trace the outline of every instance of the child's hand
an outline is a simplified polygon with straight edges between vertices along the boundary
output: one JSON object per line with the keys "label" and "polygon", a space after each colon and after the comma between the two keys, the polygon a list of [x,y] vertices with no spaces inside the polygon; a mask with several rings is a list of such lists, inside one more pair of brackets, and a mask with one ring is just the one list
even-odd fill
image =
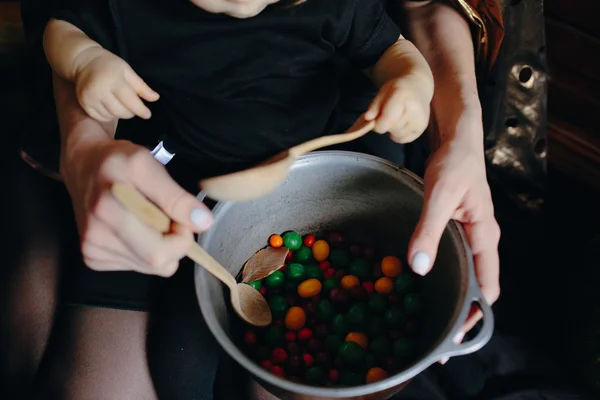
{"label": "child's hand", "polygon": [[159,95],[142,80],[124,60],[108,51],[102,50],[86,59],[76,72],[75,79],[77,97],[81,106],[89,116],[99,121],[108,121],[116,118],[123,119],[129,119],[135,116],[146,119],[151,118],[151,112],[139,97],[151,102],[158,100]]}
{"label": "child's hand", "polygon": [[398,143],[410,143],[419,137],[427,127],[429,122],[431,97],[421,89],[423,84],[421,80],[413,76],[408,75],[389,81],[382,85],[378,93],[372,102],[364,116],[367,121],[376,120],[374,131],[381,133],[388,133],[393,140]]}

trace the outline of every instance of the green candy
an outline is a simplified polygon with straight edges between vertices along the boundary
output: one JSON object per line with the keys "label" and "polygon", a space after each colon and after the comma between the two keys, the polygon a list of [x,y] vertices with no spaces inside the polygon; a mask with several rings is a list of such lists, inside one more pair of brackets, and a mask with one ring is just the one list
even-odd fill
{"label": "green candy", "polygon": [[350,258],[349,254],[345,251],[341,249],[332,249],[329,256],[329,260],[333,267],[339,269],[348,267],[350,263]]}
{"label": "green candy", "polygon": [[288,309],[288,305],[284,298],[279,295],[275,295],[270,299],[269,304],[272,314],[274,318],[279,319],[284,318]]}
{"label": "green candy", "polygon": [[342,314],[338,314],[333,317],[331,324],[331,332],[332,332],[337,335],[345,337],[349,330],[347,320],[346,322],[346,317]]}
{"label": "green candy", "polygon": [[340,280],[336,278],[327,278],[322,284],[322,292],[327,293],[334,288],[339,286],[340,284]]}
{"label": "green candy", "polygon": [[301,248],[302,244],[302,239],[301,235],[296,232],[292,231],[288,232],[283,235],[283,245],[287,248],[292,251],[296,251]]}
{"label": "green candy", "polygon": [[259,280],[255,280],[257,281],[248,282],[247,284],[252,287],[258,291],[260,291],[262,287],[261,281]]}
{"label": "green candy", "polygon": [[378,366],[377,358],[376,357],[373,353],[369,352],[368,352],[365,357],[365,365],[366,369],[368,369],[373,368]]}
{"label": "green candy", "polygon": [[364,384],[365,380],[364,376],[354,371],[345,370],[340,373],[340,384],[343,386],[356,386]]}
{"label": "green candy", "polygon": [[350,327],[355,329],[364,327],[364,326],[368,319],[369,314],[369,310],[367,305],[363,303],[356,303],[351,306],[346,315],[348,323]]}
{"label": "green candy", "polygon": [[344,342],[337,336],[335,335],[327,335],[325,339],[324,343],[326,350],[332,354],[337,354],[339,350],[339,349]]}
{"label": "green candy", "polygon": [[424,305],[422,299],[420,295],[416,293],[410,293],[405,296],[403,304],[404,305],[404,309],[407,314],[411,316],[415,316],[421,313]]}
{"label": "green candy", "polygon": [[274,272],[267,277],[265,279],[265,286],[266,286],[271,289],[276,289],[280,288],[284,285],[285,281],[285,278],[284,273],[278,270]]}
{"label": "green candy", "polygon": [[384,315],[384,320],[386,324],[390,327],[395,328],[399,328],[405,321],[405,316],[399,308],[394,307],[387,310]]}
{"label": "green candy", "polygon": [[372,339],[369,344],[369,350],[379,357],[389,355],[390,349],[390,342],[385,336],[379,336]]}
{"label": "green candy", "polygon": [[368,323],[367,329],[367,333],[372,337],[379,336],[384,334],[386,330],[384,322],[382,318],[377,316],[372,316],[374,317],[371,317]]}
{"label": "green candy", "polygon": [[373,293],[370,298],[368,304],[369,308],[376,314],[382,314],[385,310],[387,307],[387,302],[385,298],[381,295],[376,293]]}
{"label": "green candy", "polygon": [[338,354],[342,359],[346,363],[352,365],[358,365],[364,362],[365,352],[363,348],[358,344],[354,342],[349,341],[343,343],[338,350]]}
{"label": "green candy", "polygon": [[280,347],[284,345],[285,341],[284,332],[282,328],[277,326],[271,325],[273,326],[268,327],[265,333],[264,337],[267,344],[273,347]]}
{"label": "green candy", "polygon": [[285,270],[286,272],[287,278],[292,281],[296,281],[300,282],[304,280],[305,278],[305,269],[304,265],[297,263],[293,263],[289,265],[288,265]]}
{"label": "green candy", "polygon": [[288,282],[285,283],[285,287],[284,289],[286,293],[295,295],[297,292],[297,288],[298,284],[297,283],[288,281]]}
{"label": "green candy", "polygon": [[334,308],[330,301],[328,299],[324,299],[319,302],[317,306],[316,312],[316,316],[319,320],[324,322],[328,321],[333,317],[334,313]]}
{"label": "green candy", "polygon": [[416,283],[413,275],[408,273],[404,273],[395,278],[394,283],[394,287],[395,291],[399,294],[406,294],[410,292],[414,287]]}
{"label": "green candy", "polygon": [[324,370],[320,367],[315,366],[308,369],[306,373],[306,379],[309,384],[316,385],[322,385],[325,383],[326,379],[326,375]]}
{"label": "green candy", "polygon": [[396,357],[404,359],[409,358],[413,353],[414,348],[411,340],[406,338],[400,338],[393,342],[393,352]]}
{"label": "green candy", "polygon": [[323,272],[318,265],[314,264],[307,264],[305,268],[306,274],[306,278],[309,279],[313,278],[318,280],[321,281],[324,279],[324,274]]}
{"label": "green candy", "polygon": [[294,260],[299,263],[305,263],[311,259],[312,257],[312,251],[309,247],[301,246],[294,254]]}
{"label": "green candy", "polygon": [[361,258],[357,258],[351,262],[348,270],[350,275],[353,275],[362,280],[367,279],[369,276],[371,271],[370,270],[369,265],[366,259]]}

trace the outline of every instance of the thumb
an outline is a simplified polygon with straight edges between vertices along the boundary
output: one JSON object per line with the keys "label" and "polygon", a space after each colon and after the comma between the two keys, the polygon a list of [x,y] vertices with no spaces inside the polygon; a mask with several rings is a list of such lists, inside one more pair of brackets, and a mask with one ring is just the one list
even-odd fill
{"label": "thumb", "polygon": [[174,181],[163,166],[148,153],[142,155],[140,153],[135,166],[131,169],[130,174],[131,183],[144,195],[155,204],[173,220],[197,233],[205,231],[210,228],[213,222],[213,218],[212,214],[208,208],[194,196],[185,190]]}
{"label": "thumb", "polygon": [[431,269],[434,263],[437,253],[441,237],[456,208],[455,202],[447,196],[436,194],[434,197],[426,192],[424,206],[418,223],[413,234],[409,245],[407,257],[412,270],[419,275],[426,275]]}

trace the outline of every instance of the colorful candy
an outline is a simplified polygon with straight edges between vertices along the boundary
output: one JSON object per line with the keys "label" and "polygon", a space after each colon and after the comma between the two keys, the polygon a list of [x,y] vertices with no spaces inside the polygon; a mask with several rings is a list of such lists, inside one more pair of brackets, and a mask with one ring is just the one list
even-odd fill
{"label": "colorful candy", "polygon": [[282,238],[283,240],[283,245],[291,251],[297,251],[302,245],[302,238],[298,233],[293,231],[289,231],[284,234]]}
{"label": "colorful candy", "polygon": [[399,258],[392,256],[384,257],[381,263],[381,269],[383,274],[388,277],[394,278],[400,275],[402,271],[402,264]]}
{"label": "colorful candy", "polygon": [[349,246],[340,232],[331,233],[325,241],[310,233],[302,236],[297,231],[289,231],[282,235],[274,234],[268,238],[269,246],[276,248],[283,246],[289,250],[284,266],[264,279],[246,283],[265,296],[273,316],[272,325],[259,329],[247,326],[240,330],[240,341],[254,361],[275,375],[304,384],[332,387],[361,385],[380,381],[408,366],[419,353],[419,319],[425,308],[425,302],[420,291],[420,278],[409,270],[404,271],[401,259],[394,255],[377,258],[373,246],[353,242]]}
{"label": "colorful candy", "polygon": [[312,249],[313,256],[316,261],[321,262],[325,261],[329,256],[330,252],[330,247],[328,243],[324,240],[318,240],[313,244]]}
{"label": "colorful candy", "polygon": [[303,308],[297,306],[293,306],[288,309],[286,314],[284,323],[285,323],[286,328],[292,331],[297,331],[303,328],[306,323],[307,316]]}
{"label": "colorful candy", "polygon": [[304,281],[298,286],[297,291],[299,296],[305,298],[313,297],[317,295],[321,292],[322,286],[321,282],[318,279],[312,278]]}

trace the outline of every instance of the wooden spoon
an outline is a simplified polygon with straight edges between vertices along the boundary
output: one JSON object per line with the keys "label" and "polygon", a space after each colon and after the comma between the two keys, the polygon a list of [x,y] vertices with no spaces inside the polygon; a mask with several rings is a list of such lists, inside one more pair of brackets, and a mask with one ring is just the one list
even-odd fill
{"label": "wooden spoon", "polygon": [[291,166],[300,156],[320,148],[351,141],[360,138],[373,129],[375,125],[374,121],[367,122],[362,119],[360,127],[355,128],[356,124],[346,133],[321,137],[293,147],[281,153],[254,167],[242,171],[206,179],[200,182],[201,190],[209,197],[218,201],[246,201],[258,198],[272,191],[284,181]]}
{"label": "wooden spoon", "polygon": [[[259,291],[248,285],[243,283],[238,284],[233,276],[198,244],[194,243],[188,251],[186,255],[204,268],[229,287],[231,301],[233,308],[240,318],[253,325],[261,327],[268,326],[272,320],[272,316],[269,305]],[[112,187],[112,193],[122,205],[145,223],[161,232],[166,233],[170,231],[172,222],[167,215],[133,188],[123,183],[115,183]]]}

